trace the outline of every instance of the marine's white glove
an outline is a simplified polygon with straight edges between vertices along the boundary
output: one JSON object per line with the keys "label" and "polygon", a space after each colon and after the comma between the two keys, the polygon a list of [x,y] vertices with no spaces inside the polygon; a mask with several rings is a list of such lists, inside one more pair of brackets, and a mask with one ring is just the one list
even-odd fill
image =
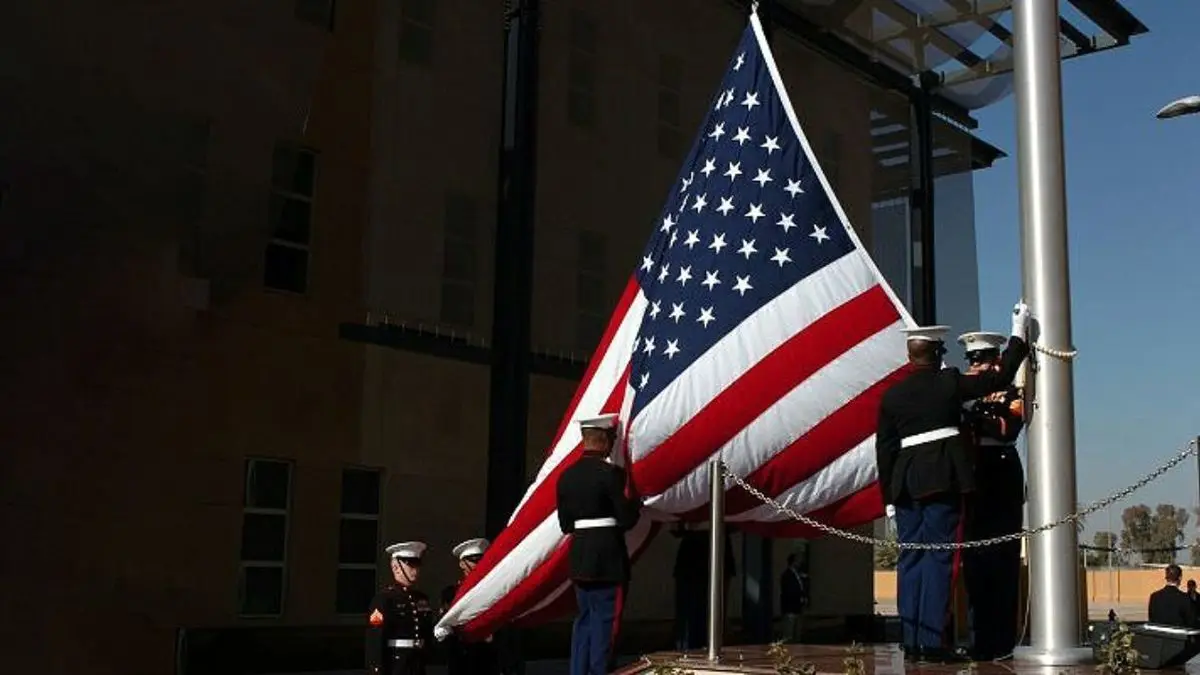
{"label": "marine's white glove", "polygon": [[1012,316],[1011,335],[1022,339],[1026,339],[1030,315],[1029,307],[1024,302],[1018,302],[1014,307]]}
{"label": "marine's white glove", "polygon": [[887,518],[894,519],[896,514],[896,510],[894,505],[888,504],[885,508],[885,513]]}
{"label": "marine's white glove", "polygon": [[434,628],[434,636],[439,642],[444,640],[449,637],[452,632],[450,628],[449,628],[439,626]]}

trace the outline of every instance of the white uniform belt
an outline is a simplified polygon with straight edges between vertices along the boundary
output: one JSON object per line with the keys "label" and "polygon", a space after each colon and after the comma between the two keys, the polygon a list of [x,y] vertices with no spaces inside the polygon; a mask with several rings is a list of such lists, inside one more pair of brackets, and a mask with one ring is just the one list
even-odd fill
{"label": "white uniform belt", "polygon": [[926,443],[953,437],[959,435],[959,429],[952,427],[946,427],[925,432],[902,438],[901,443],[901,448],[906,448]]}
{"label": "white uniform belt", "polygon": [[393,639],[387,641],[387,646],[394,648],[419,648],[423,647],[424,641],[419,639]]}
{"label": "white uniform belt", "polygon": [[1000,447],[1012,447],[1015,443],[1005,442],[1000,440],[989,438],[982,438],[979,442],[979,446]]}
{"label": "white uniform belt", "polygon": [[618,527],[618,521],[614,518],[608,516],[603,518],[599,518],[583,519],[574,521],[574,528],[577,530],[586,529],[605,528]]}

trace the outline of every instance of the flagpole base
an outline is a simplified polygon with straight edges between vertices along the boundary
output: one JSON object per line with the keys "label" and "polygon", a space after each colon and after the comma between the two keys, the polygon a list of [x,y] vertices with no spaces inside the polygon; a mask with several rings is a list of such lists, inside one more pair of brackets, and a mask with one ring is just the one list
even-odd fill
{"label": "flagpole base", "polygon": [[1051,650],[1031,647],[1019,647],[1014,651],[1013,660],[1017,662],[1034,665],[1052,667],[1086,665],[1094,662],[1094,656],[1091,648],[1081,646]]}

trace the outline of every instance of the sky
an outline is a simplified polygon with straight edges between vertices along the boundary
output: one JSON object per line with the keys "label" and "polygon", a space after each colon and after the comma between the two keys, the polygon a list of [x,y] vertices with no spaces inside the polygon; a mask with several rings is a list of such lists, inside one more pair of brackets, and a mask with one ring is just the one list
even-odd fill
{"label": "sky", "polygon": [[[1081,501],[1097,500],[1147,474],[1200,433],[1200,227],[1196,221],[1200,203],[1200,115],[1158,121],[1153,114],[1165,104],[1186,95],[1200,94],[1200,70],[1189,66],[1200,53],[1195,27],[1200,26],[1200,2],[1122,1],[1150,30],[1128,46],[1066,61],[1062,68],[1073,334],[1078,354],[1074,369],[1078,494]],[[1015,99],[1011,96],[976,113],[980,136],[1010,155],[974,178],[982,321],[985,329],[1006,330],[1013,302],[1020,296],[1019,204],[1016,156]],[[1200,503],[1197,463],[1190,460],[1112,509],[1112,522],[1119,532],[1120,512],[1125,506],[1166,502],[1191,507]],[[1089,519],[1088,530],[1107,529],[1108,515],[1103,511]]]}

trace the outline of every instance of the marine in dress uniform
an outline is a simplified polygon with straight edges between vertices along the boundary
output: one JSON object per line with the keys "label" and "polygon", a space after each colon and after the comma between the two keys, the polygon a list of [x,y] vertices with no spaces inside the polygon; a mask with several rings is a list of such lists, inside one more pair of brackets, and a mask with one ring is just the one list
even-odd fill
{"label": "marine in dress uniform", "polygon": [[[968,533],[971,539],[985,539],[1018,532],[1023,524],[1023,510],[1026,494],[1024,473],[1015,443],[1024,426],[1022,391],[1017,386],[1004,389],[968,404],[964,416],[965,425],[976,445],[975,466],[976,488],[969,511]],[[972,617],[974,638],[973,657],[977,660],[991,660],[1011,655],[1017,644],[1021,541],[1012,542],[964,551],[963,565]],[[968,374],[997,369],[1006,337],[1000,333],[974,332],[963,334],[958,340],[970,365]]]}
{"label": "marine in dress uniform", "polygon": [[[467,642],[453,634],[445,640],[448,675],[495,675],[500,672],[496,650],[491,637],[482,642]],[[483,555],[489,544],[488,539],[478,538],[465,541],[457,545],[452,552],[458,562],[463,579],[471,572]],[[441,600],[443,613],[452,604],[462,579],[458,582],[443,589]]]}
{"label": "marine in dress uniform", "polygon": [[416,588],[426,544],[414,541],[395,544],[386,548],[391,562],[393,582],[380,590],[373,599],[369,608],[366,654],[366,665],[368,674],[395,675],[424,675],[429,649],[432,644],[433,612],[427,596]]}
{"label": "marine in dress uniform", "polygon": [[[963,403],[1007,388],[1029,351],[1023,338],[1029,318],[1028,307],[1019,303],[1013,311],[1012,337],[996,369],[967,375],[954,368],[943,368],[945,325],[906,329],[908,356],[912,371],[883,394],[878,414],[876,453],[879,482],[888,515],[896,520],[898,539],[903,543],[950,543],[961,541],[963,497],[975,489],[974,473],[970,458],[971,442],[960,434]],[[946,646],[950,593],[958,560],[955,550],[901,550],[898,562],[898,604],[907,659],[955,660],[955,654]]]}
{"label": "marine in dress uniform", "polygon": [[610,414],[580,421],[583,450],[582,456],[562,472],[556,486],[558,515],[561,531],[572,536],[569,553],[570,577],[574,586],[578,607],[578,614],[573,627],[570,669],[571,675],[597,675],[607,672],[612,648],[619,626],[624,593],[630,577],[630,562],[624,534],[637,524],[641,506],[640,501],[626,493],[626,470],[607,461],[617,435],[618,416]]}

